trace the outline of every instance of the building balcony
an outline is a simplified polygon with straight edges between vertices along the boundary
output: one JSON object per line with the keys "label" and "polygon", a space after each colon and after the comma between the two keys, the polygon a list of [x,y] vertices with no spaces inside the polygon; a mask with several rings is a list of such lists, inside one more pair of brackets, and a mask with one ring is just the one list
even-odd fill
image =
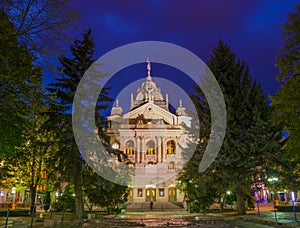
{"label": "building balcony", "polygon": [[166,157],[168,159],[175,159],[176,158],[176,154],[167,154]]}
{"label": "building balcony", "polygon": [[145,155],[145,160],[148,162],[152,161],[155,162],[156,160],[156,155]]}

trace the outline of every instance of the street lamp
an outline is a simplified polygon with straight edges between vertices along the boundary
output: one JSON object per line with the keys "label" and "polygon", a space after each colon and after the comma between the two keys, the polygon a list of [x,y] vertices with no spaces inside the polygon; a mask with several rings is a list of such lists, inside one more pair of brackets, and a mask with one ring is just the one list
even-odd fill
{"label": "street lamp", "polygon": [[296,222],[298,222],[297,219],[296,211],[295,204],[295,199],[294,184],[294,177],[292,177],[292,196],[291,194],[292,198],[292,202],[294,217]]}
{"label": "street lamp", "polygon": [[275,221],[277,222],[276,207],[278,205],[278,201],[275,187],[275,183],[278,182],[279,178],[277,177],[271,177],[273,178],[268,178],[268,181],[271,182],[269,183],[274,185],[274,211]]}
{"label": "street lamp", "polygon": [[262,185],[259,183],[255,185],[256,187],[257,199],[256,203],[257,202],[258,211],[258,215],[260,215],[259,205],[261,197],[261,191]]}

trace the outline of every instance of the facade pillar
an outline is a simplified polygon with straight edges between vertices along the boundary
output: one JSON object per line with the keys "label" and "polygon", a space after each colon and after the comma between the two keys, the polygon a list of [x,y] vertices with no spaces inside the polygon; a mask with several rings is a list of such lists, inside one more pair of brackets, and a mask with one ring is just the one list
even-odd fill
{"label": "facade pillar", "polygon": [[162,153],[162,162],[163,162],[167,159],[167,155],[165,151],[165,148],[166,146],[164,141],[166,140],[162,139],[162,145],[161,143]]}
{"label": "facade pillar", "polygon": [[157,158],[159,164],[160,163],[162,162],[162,144],[161,146],[162,142],[160,135],[158,138],[157,136],[157,141],[158,155],[158,160]]}
{"label": "facade pillar", "polygon": [[126,152],[124,150],[124,137],[121,136],[119,140],[119,150],[124,151],[122,152]]}
{"label": "facade pillar", "polygon": [[142,148],[141,155],[141,162],[144,163],[145,161],[145,139],[143,136],[141,139]]}
{"label": "facade pillar", "polygon": [[136,140],[136,162],[139,163],[140,163],[140,137],[137,137]]}

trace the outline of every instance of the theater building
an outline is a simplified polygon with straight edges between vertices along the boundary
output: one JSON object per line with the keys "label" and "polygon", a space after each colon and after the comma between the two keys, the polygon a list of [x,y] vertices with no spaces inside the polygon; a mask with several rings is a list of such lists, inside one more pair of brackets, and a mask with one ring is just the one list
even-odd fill
{"label": "theater building", "polygon": [[140,88],[138,88],[136,94],[131,94],[128,104],[122,105],[130,105],[130,111],[125,114],[117,99],[108,119],[108,127],[107,132],[110,137],[111,146],[124,152],[128,158],[128,166],[133,169],[134,177],[130,186],[129,202],[146,202],[150,201],[159,202],[182,202],[184,196],[177,188],[177,172],[182,169],[184,164],[183,159],[183,149],[186,145],[187,135],[185,130],[185,126],[190,126],[191,119],[182,105],[182,101],[178,101],[179,106],[174,113],[170,112],[169,107],[168,94],[163,95],[161,89],[157,87],[151,76],[151,66],[149,60],[147,63],[147,75]]}

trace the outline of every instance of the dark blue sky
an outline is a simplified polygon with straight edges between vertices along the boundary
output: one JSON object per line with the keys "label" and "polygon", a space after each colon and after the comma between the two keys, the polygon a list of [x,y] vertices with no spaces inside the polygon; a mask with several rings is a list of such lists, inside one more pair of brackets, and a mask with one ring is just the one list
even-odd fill
{"label": "dark blue sky", "polygon": [[[76,0],[71,3],[81,14],[77,27],[71,30],[71,36],[80,40],[82,32],[91,27],[96,45],[96,58],[115,48],[132,42],[152,40],[170,42],[181,46],[191,51],[206,62],[212,53],[212,47],[217,45],[218,40],[221,39],[231,47],[232,51],[236,53],[237,57],[245,61],[249,65],[252,76],[261,83],[266,95],[275,93],[280,87],[275,78],[277,70],[274,66],[277,52],[282,42],[281,33],[281,24],[287,21],[288,13],[294,12],[294,5],[300,2],[295,0],[253,0],[249,1],[233,0],[137,0],[124,1],[120,0],[101,1],[96,0]],[[147,72],[136,72],[141,76]],[[147,53],[144,55],[146,61]]]}

